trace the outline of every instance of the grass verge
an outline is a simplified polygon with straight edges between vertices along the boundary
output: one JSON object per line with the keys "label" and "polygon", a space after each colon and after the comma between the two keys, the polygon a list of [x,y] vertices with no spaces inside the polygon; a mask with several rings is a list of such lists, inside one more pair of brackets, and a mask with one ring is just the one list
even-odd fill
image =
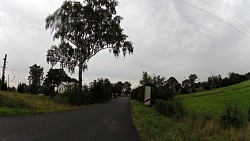
{"label": "grass verge", "polygon": [[192,140],[196,140],[200,137],[195,133],[192,133],[190,128],[184,124],[175,122],[171,119],[170,118],[166,118],[151,108],[147,108],[143,105],[135,100],[131,100],[131,110],[133,122],[135,125],[140,136],[142,140],[143,141],[170,141],[187,140],[194,141]]}
{"label": "grass verge", "polygon": [[31,114],[46,113],[51,112],[62,111],[72,109],[77,107],[70,105],[65,102],[66,100],[63,99],[59,97],[54,97],[52,100],[50,97],[33,95],[27,94],[23,94],[11,92],[0,91],[0,116],[6,116],[25,115]]}

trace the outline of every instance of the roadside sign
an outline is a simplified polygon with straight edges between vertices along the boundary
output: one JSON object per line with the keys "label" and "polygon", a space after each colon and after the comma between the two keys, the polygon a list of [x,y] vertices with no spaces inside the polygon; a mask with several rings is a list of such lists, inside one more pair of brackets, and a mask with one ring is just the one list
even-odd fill
{"label": "roadside sign", "polygon": [[145,90],[144,101],[144,105],[150,106],[151,102],[151,86],[145,86]]}

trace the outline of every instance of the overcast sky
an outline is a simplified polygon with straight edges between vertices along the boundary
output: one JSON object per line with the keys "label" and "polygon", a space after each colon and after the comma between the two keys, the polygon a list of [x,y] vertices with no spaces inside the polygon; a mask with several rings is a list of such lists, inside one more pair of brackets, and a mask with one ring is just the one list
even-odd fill
{"label": "overcast sky", "polygon": [[[250,71],[250,1],[246,0],[160,0],[155,1],[149,0],[119,0],[118,13],[124,18],[122,22],[122,27],[133,43],[134,47],[134,53],[125,57],[121,56],[117,58],[110,54],[108,50],[104,50],[92,58],[88,63],[88,69],[83,75],[83,83],[87,84],[95,79],[102,77],[109,78],[111,82],[124,81],[129,81],[135,86],[139,84],[139,80],[142,76],[142,72],[146,71],[150,74],[154,73],[168,78],[174,76],[180,82],[191,74],[196,73],[200,81],[207,80],[208,76],[220,74],[224,77],[230,72],[245,73]],[[56,44],[53,40],[49,30],[45,31],[45,18],[51,13],[61,6],[63,1],[59,0],[0,0],[0,21],[2,26],[0,28],[0,59],[4,58],[4,54],[8,54],[7,61],[7,74],[9,74],[10,86],[15,86],[20,82],[28,82],[29,67],[36,63],[44,68],[44,74],[46,75],[48,70],[51,66],[46,62],[46,52],[51,46]],[[3,61],[1,61],[0,66],[3,67]],[[77,77],[77,72],[72,77]],[[0,73],[2,76],[2,69]]]}

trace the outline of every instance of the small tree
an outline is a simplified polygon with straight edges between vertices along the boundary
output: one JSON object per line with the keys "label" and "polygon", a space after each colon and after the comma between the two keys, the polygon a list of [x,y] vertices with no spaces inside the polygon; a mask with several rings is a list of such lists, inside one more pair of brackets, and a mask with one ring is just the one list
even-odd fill
{"label": "small tree", "polygon": [[63,67],[67,67],[70,72],[74,72],[75,67],[79,67],[79,79],[78,83],[79,87],[78,89],[81,93],[82,89],[82,74],[87,68],[87,62],[100,51],[105,49],[109,49],[116,56],[118,56],[122,50],[124,56],[128,53],[132,53],[133,51],[132,42],[126,40],[128,36],[123,33],[123,29],[119,26],[122,19],[121,16],[116,15],[116,7],[119,3],[115,0],[110,1],[108,0],[86,0],[82,2],[70,1],[66,0],[68,1],[64,1],[63,5],[52,14],[46,18],[46,29],[51,28],[52,32],[54,35],[54,39],[59,39],[61,43],[57,46],[52,46],[50,50],[48,50],[47,55],[47,62],[51,64],[52,66],[58,63]]}
{"label": "small tree", "polygon": [[131,83],[126,81],[125,83],[124,81],[124,94],[125,96],[129,96],[131,92]]}
{"label": "small tree", "polygon": [[28,85],[24,83],[19,83],[17,89],[19,93],[27,93],[29,88],[28,89]]}

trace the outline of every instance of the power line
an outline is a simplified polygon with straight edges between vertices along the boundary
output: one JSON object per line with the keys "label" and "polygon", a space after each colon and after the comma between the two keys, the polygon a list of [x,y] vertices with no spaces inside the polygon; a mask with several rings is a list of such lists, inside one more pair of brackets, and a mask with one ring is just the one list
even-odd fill
{"label": "power line", "polygon": [[14,1],[12,0],[2,0],[4,1],[0,1],[0,5],[6,4],[7,3],[11,1]]}
{"label": "power line", "polygon": [[241,26],[241,31],[250,30],[247,28],[239,22],[237,21],[240,21],[240,17],[239,19],[233,12],[230,17],[230,15],[226,15],[224,10],[223,12],[222,10],[220,9],[224,7],[228,9],[229,6],[226,6],[226,4],[222,2],[225,2],[221,0],[221,2],[215,1],[200,0],[204,3],[212,7],[218,11],[221,15],[228,18],[229,19],[229,23],[230,21],[232,25],[233,24]]}
{"label": "power line", "polygon": [[6,32],[0,20],[0,24],[4,33],[4,34],[8,40],[11,46],[15,51],[20,58],[24,64],[28,66],[28,65],[24,60],[18,51],[14,46],[12,42]]}
{"label": "power line", "polygon": [[211,16],[212,16],[217,19],[225,23],[236,30],[243,35],[249,39],[247,34],[243,32],[243,31],[239,29],[231,23],[226,21],[226,20],[223,19],[218,16],[217,16],[214,14],[204,9],[193,4],[189,2],[187,2],[183,0],[175,0],[175,1],[190,7],[198,10],[208,14]]}

